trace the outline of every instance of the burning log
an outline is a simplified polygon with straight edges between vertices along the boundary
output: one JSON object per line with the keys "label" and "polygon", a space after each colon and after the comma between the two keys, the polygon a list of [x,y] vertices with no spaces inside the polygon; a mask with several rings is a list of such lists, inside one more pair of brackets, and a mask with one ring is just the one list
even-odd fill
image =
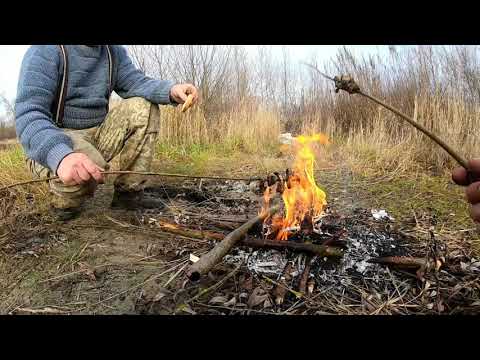
{"label": "burning log", "polygon": [[226,255],[234,245],[242,239],[247,233],[249,229],[257,223],[264,220],[268,217],[274,214],[279,210],[279,206],[275,206],[261,213],[261,214],[250,220],[229,234],[209,252],[200,258],[200,260],[193,264],[187,272],[187,275],[190,280],[195,281],[199,280],[201,275],[206,273]]}
{"label": "burning log", "polygon": [[300,232],[305,235],[310,235],[313,231],[313,219],[311,214],[309,213],[307,213],[304,218],[300,225]]}
{"label": "burning log", "polygon": [[293,264],[290,260],[285,267],[283,272],[279,280],[279,282],[276,286],[273,292],[273,293],[275,297],[275,302],[278,306],[279,305],[283,304],[286,293],[287,292],[288,284],[291,281],[292,277],[291,273]]}
{"label": "burning log", "polygon": [[340,248],[336,248],[331,246],[311,244],[312,243],[299,243],[291,241],[285,241],[262,239],[248,239],[244,239],[240,244],[257,248],[275,248],[279,249],[288,248],[296,251],[300,251],[309,253],[323,257],[343,257],[343,252]]}

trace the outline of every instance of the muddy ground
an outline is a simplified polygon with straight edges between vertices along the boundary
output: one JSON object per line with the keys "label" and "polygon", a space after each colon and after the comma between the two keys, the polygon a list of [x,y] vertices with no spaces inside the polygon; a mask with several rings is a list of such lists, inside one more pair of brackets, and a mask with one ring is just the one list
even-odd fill
{"label": "muddy ground", "polygon": [[[413,272],[383,268],[381,284],[369,282],[369,276],[355,272],[352,283],[335,285],[330,279],[322,284],[320,271],[314,292],[302,298],[294,291],[288,291],[283,305],[277,305],[272,294],[280,277],[274,273],[270,276],[250,270],[244,262],[237,270],[235,261],[224,261],[198,283],[193,284],[185,279],[184,269],[189,263],[190,253],[200,256],[214,246],[213,241],[175,235],[161,231],[157,222],[163,220],[180,225],[227,234],[229,224],[233,227],[257,213],[261,196],[246,184],[237,182],[199,181],[175,181],[171,180],[150,180],[150,195],[164,199],[166,208],[154,211],[126,211],[109,209],[113,186],[104,184],[87,205],[81,217],[66,224],[57,224],[45,213],[37,213],[32,209],[4,220],[0,234],[0,314],[56,313],[61,314],[314,314],[397,314],[422,313],[476,313],[480,308],[477,262],[466,240],[467,233],[460,234],[449,244],[450,258],[455,268],[460,268],[457,273],[447,272],[439,278],[437,273],[420,280]],[[376,222],[368,215],[371,208],[365,200],[365,193],[353,186],[352,172],[345,168],[339,168],[321,173],[321,184],[327,190],[329,206],[344,217],[354,219],[363,214],[364,227]],[[394,221],[380,224],[382,231],[396,232],[391,241],[407,242],[410,255],[425,255],[432,240],[428,228],[432,226],[427,217],[400,224]],[[280,255],[300,263],[304,258],[287,251]],[[242,251],[253,254],[255,249],[239,248],[232,253],[231,260]],[[434,240],[444,244],[446,240],[439,235]],[[346,276],[343,272],[335,276]]]}

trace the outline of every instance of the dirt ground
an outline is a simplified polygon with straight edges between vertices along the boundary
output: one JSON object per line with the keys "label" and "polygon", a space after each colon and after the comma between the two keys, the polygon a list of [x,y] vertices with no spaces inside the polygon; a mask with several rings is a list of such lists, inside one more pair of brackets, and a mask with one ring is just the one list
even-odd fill
{"label": "dirt ground", "polygon": [[[410,275],[394,283],[398,294],[397,300],[382,298],[372,301],[367,287],[358,292],[358,301],[348,298],[346,294],[333,294],[328,300],[322,288],[316,289],[316,300],[306,298],[294,299],[283,306],[276,306],[268,298],[273,286],[260,277],[225,262],[221,263],[198,283],[193,284],[187,281],[183,271],[188,264],[190,253],[200,256],[213,247],[212,241],[175,235],[161,231],[157,225],[159,219],[166,219],[173,223],[208,228],[208,219],[230,218],[231,224],[240,223],[258,212],[260,195],[253,195],[238,183],[208,182],[157,179],[150,181],[151,195],[164,199],[167,208],[161,210],[137,212],[109,209],[113,189],[109,184],[102,186],[79,218],[66,224],[56,224],[45,212],[36,212],[35,207],[4,220],[0,233],[0,314],[231,314],[265,314],[269,313],[322,314],[376,313],[387,314],[419,312],[450,313],[454,311],[472,313],[480,309],[478,276],[471,272],[458,277],[458,285],[453,295],[453,285],[443,292],[456,299],[445,306],[432,308],[426,296],[429,286]],[[367,183],[359,186],[350,168],[323,164],[325,169],[317,171],[323,188],[327,191],[329,204],[345,216],[352,216],[357,209],[371,209]],[[451,232],[435,227],[436,235],[443,242],[447,241],[457,258],[475,260],[469,240],[473,236],[470,231]],[[394,223],[426,248],[431,217],[418,213],[410,220]],[[252,294],[256,290],[261,301],[252,305]],[[415,301],[405,302],[406,293],[411,290]],[[217,191],[207,191],[208,185],[219,186]],[[405,286],[405,292],[399,291],[397,286]],[[228,225],[220,231],[227,235]],[[190,190],[181,191],[186,185]]]}

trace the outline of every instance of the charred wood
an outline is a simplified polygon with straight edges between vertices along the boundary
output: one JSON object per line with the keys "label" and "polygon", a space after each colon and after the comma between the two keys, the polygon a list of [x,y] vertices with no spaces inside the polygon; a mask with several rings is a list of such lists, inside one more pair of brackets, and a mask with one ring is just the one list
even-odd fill
{"label": "charred wood", "polygon": [[289,261],[286,265],[282,274],[278,282],[278,283],[274,289],[273,294],[275,298],[275,302],[278,306],[279,305],[283,304],[285,296],[287,292],[288,286],[292,278],[291,272],[292,270],[293,265],[291,261]]}
{"label": "charred wood", "polygon": [[298,251],[309,253],[314,255],[318,255],[324,257],[342,257],[343,253],[342,249],[336,248],[331,246],[319,245],[308,243],[299,243],[291,241],[281,241],[277,240],[259,239],[249,238],[244,240],[239,244],[243,245],[258,248],[273,248],[282,249],[286,248]]}
{"label": "charred wood", "polygon": [[305,267],[300,278],[298,289],[300,293],[305,294],[307,289],[307,284],[309,277],[312,258],[311,256],[307,256]]}

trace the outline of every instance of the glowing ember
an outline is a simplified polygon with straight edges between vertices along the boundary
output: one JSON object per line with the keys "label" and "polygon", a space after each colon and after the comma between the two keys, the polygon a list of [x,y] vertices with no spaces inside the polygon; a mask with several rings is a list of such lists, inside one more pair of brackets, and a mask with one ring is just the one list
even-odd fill
{"label": "glowing ember", "polygon": [[[293,172],[285,181],[282,197],[285,208],[285,212],[284,216],[278,215],[270,219],[266,219],[269,223],[271,228],[271,232],[277,232],[277,240],[287,240],[292,230],[296,230],[300,228],[302,221],[309,215],[313,219],[321,215],[326,205],[326,194],[317,186],[314,175],[314,165],[315,159],[314,144],[328,144],[328,138],[322,134],[316,134],[311,136],[297,136],[293,144],[295,157],[293,168]],[[276,192],[277,183],[265,189],[264,198],[264,206],[261,211],[268,209],[271,196]]]}

